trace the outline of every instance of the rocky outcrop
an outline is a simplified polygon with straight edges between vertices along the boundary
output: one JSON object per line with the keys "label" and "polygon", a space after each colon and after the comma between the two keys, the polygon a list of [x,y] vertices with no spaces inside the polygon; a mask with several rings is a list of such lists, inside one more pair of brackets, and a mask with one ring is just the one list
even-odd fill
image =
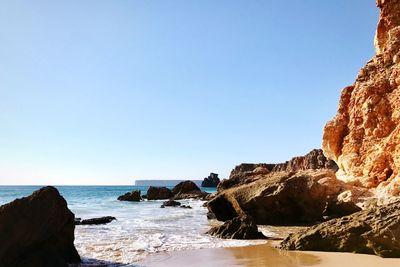
{"label": "rocky outcrop", "polygon": [[201,186],[204,187],[211,187],[209,188],[217,187],[220,182],[220,180],[218,176],[218,174],[212,173],[207,177],[205,178],[204,179]]}
{"label": "rocky outcrop", "polygon": [[241,217],[236,217],[231,220],[224,223],[223,225],[211,228],[207,233],[214,236],[225,239],[243,239],[247,240],[260,239],[268,239],[262,233],[258,231],[257,225],[251,217],[247,216],[239,216]]}
{"label": "rocky outcrop", "polygon": [[184,181],[175,186],[172,190],[173,198],[179,200],[179,199],[200,198],[205,198],[208,194],[204,192],[203,193],[200,189],[194,182],[190,181]]}
{"label": "rocky outcrop", "polygon": [[[249,215],[253,217],[257,224],[280,225],[296,225],[309,224],[323,221],[324,217],[337,216],[338,211],[329,207],[341,207],[333,203],[353,201],[346,193],[351,192],[355,192],[352,187],[336,179],[334,172],[329,170],[308,170],[295,173],[277,172],[259,176],[255,181],[222,191],[213,199],[208,202],[208,209],[219,221],[226,221],[241,215]],[[328,213],[333,210],[335,214]],[[364,192],[359,192],[360,196]]]}
{"label": "rocky outcrop", "polygon": [[121,201],[138,202],[140,202],[142,198],[141,197],[141,191],[137,190],[133,190],[135,191],[129,192],[123,195],[118,197],[118,200]]}
{"label": "rocky outcrop", "polygon": [[33,193],[31,196],[15,200],[10,203],[0,207],[0,266],[5,267],[21,267],[25,266],[38,267],[66,267],[71,263],[80,263],[80,258],[74,246],[74,215],[68,208],[65,200],[54,187],[45,187]]}
{"label": "rocky outcrop", "polygon": [[147,199],[150,200],[163,200],[171,198],[173,195],[171,191],[171,190],[166,187],[156,187],[150,186],[147,192]]}
{"label": "rocky outcrop", "polygon": [[337,115],[325,125],[323,140],[323,149],[326,156],[334,160],[339,165],[338,178],[350,182],[370,188],[377,188],[377,197],[397,196],[400,192],[400,178],[399,174],[400,166],[400,2],[396,0],[378,0],[377,4],[381,11],[376,34],[376,56],[372,59],[360,70],[354,84],[345,88],[342,92]]}
{"label": "rocky outcrop", "polygon": [[329,221],[292,235],[285,239],[281,244],[282,248],[292,250],[319,251],[346,252],[369,254],[375,254],[384,257],[400,257],[400,202],[396,202],[385,206],[377,207],[373,207],[367,210],[361,211],[349,216]]}
{"label": "rocky outcrop", "polygon": [[361,210],[359,206],[365,199],[370,197],[370,193],[367,189],[355,187],[336,179],[334,171],[326,170],[313,170],[294,172],[290,173],[284,172],[274,172],[264,175],[252,176],[254,181],[222,191],[215,195],[207,204],[209,212],[206,216],[210,219],[216,219],[222,221],[226,221],[241,215],[249,215],[254,217],[259,224],[285,225],[300,225],[317,223],[326,220],[346,216]]}
{"label": "rocky outcrop", "polygon": [[288,161],[284,163],[274,164],[265,164],[267,163],[253,164],[246,163],[235,167],[232,171],[228,180],[224,180],[219,184],[218,189],[219,191],[243,184],[246,184],[254,181],[266,174],[277,172],[285,172],[289,173],[304,170],[310,170],[327,169],[337,171],[337,166],[335,162],[326,158],[323,153],[321,149],[315,149],[311,151],[311,152],[304,156],[295,157]]}
{"label": "rocky outcrop", "polygon": [[101,225],[110,223],[115,220],[116,220],[116,218],[111,216],[105,216],[107,217],[103,217],[87,219],[82,220],[81,218],[76,218],[75,221],[75,225]]}

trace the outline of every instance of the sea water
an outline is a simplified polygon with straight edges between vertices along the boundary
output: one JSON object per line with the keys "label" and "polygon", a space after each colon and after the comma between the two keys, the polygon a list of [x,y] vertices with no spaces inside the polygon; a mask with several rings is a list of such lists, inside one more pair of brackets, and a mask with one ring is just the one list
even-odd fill
{"label": "sea water", "polygon": [[[207,209],[203,207],[204,201],[196,200],[181,200],[181,204],[190,205],[193,209],[173,208],[160,208],[163,201],[122,202],[117,200],[118,196],[133,190],[141,190],[144,195],[149,187],[127,186],[56,186],[63,197],[67,200],[69,209],[78,217],[83,219],[107,216],[113,216],[118,219],[107,225],[76,226],[75,233],[75,245],[83,260],[86,265],[105,263],[111,266],[121,264],[133,265],[138,261],[143,259],[151,253],[205,248],[239,246],[243,246],[255,243],[250,241],[223,240],[204,234],[210,227],[211,222],[207,220]],[[0,186],[0,205],[7,203],[21,197],[30,195],[34,191],[40,188],[40,186]],[[202,188],[209,192],[213,189]]]}

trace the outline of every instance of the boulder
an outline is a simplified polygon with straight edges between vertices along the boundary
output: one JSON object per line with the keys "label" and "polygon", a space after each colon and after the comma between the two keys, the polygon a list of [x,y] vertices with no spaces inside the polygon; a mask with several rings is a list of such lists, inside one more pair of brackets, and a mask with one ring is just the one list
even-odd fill
{"label": "boulder", "polygon": [[35,267],[66,267],[71,264],[80,262],[80,257],[74,246],[74,215],[68,208],[65,200],[54,187],[45,187],[35,192],[30,196],[15,200],[0,207],[0,266],[5,267],[22,267],[26,266]]}
{"label": "boulder", "polygon": [[169,199],[173,196],[171,190],[166,187],[156,187],[150,186],[147,192],[147,199],[150,200],[160,200]]}
{"label": "boulder", "polygon": [[194,182],[190,181],[184,181],[175,186],[172,190],[173,198],[176,199],[186,199],[190,198],[203,199],[210,194],[201,191],[200,189]]}
{"label": "boulder", "polygon": [[141,201],[141,191],[139,190],[135,190],[131,192],[129,192],[123,195],[118,197],[118,200],[121,201],[139,202]]}
{"label": "boulder", "polygon": [[296,225],[313,224],[324,220],[324,216],[328,216],[333,214],[327,214],[326,208],[329,203],[336,200],[340,192],[349,186],[337,180],[333,171],[327,170],[308,170],[295,173],[275,172],[260,176],[253,182],[222,191],[207,203],[209,211],[215,215],[218,220],[223,221],[231,220],[235,217],[242,215],[248,215],[253,217],[257,224],[280,225]]}
{"label": "boulder", "polygon": [[293,250],[316,251],[345,252],[368,254],[375,254],[384,257],[400,257],[400,202],[398,201],[381,207],[374,206],[366,210],[355,213],[349,216],[331,220],[291,235],[284,240],[280,246],[284,249]]}
{"label": "boulder", "polygon": [[212,188],[217,187],[220,182],[220,180],[218,176],[218,174],[212,173],[207,177],[205,178],[204,179],[201,186],[204,187],[208,187]]}
{"label": "boulder", "polygon": [[223,225],[211,228],[207,233],[214,236],[225,239],[245,239],[249,240],[258,239],[268,239],[262,233],[258,231],[257,225],[251,217],[247,216],[239,216],[241,217],[236,217],[224,223]]}
{"label": "boulder", "polygon": [[75,225],[99,225],[111,223],[112,221],[116,220],[116,218],[111,216],[108,216],[104,217],[94,218],[82,220],[79,218],[75,219]]}

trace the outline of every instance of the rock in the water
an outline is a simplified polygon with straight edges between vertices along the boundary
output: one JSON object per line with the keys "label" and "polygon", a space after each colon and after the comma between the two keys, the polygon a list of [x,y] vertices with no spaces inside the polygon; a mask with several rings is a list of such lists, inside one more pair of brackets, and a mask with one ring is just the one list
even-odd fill
{"label": "rock in the water", "polygon": [[258,177],[255,181],[222,191],[213,199],[208,202],[208,209],[215,215],[218,220],[223,221],[230,220],[237,216],[246,214],[252,216],[258,224],[281,225],[293,225],[310,224],[323,221],[323,216],[326,215],[326,207],[328,203],[336,199],[337,195],[347,186],[342,182],[338,181],[335,176],[335,173],[329,170],[308,170],[295,173],[278,172],[265,175]]}
{"label": "rock in the water", "polygon": [[0,206],[0,266],[5,267],[66,267],[70,264],[80,262],[80,258],[74,246],[74,215],[68,208],[65,200],[54,187],[46,187],[34,192],[31,196],[15,200],[11,203]]}
{"label": "rock in the water", "polygon": [[147,199],[150,200],[160,200],[169,199],[173,196],[171,190],[166,187],[156,187],[150,186],[147,192]]}
{"label": "rock in the water", "polygon": [[370,188],[376,188],[377,196],[382,198],[400,195],[400,69],[400,2],[396,0],[377,0],[378,5],[381,10],[379,22],[376,34],[376,56],[361,69],[354,84],[343,89],[341,96],[337,115],[325,125],[323,140],[323,150],[328,157],[336,161],[339,166],[338,178],[347,181],[360,184]]}
{"label": "rock in the water", "polygon": [[123,195],[118,197],[118,200],[121,201],[139,202],[141,201],[141,191],[137,190],[133,190],[135,191],[129,192]]}
{"label": "rock in the water", "polygon": [[241,217],[236,217],[231,220],[226,222],[221,226],[213,227],[206,233],[214,236],[225,239],[245,239],[249,240],[256,239],[268,239],[262,233],[258,231],[257,225],[251,217],[247,216],[239,216]]}
{"label": "rock in the water", "polygon": [[331,220],[298,233],[291,235],[282,242],[282,248],[292,250],[317,251],[348,252],[367,254],[375,254],[384,257],[400,257],[400,202],[396,202],[385,206],[377,207],[373,207],[367,210],[361,211],[348,216],[337,219]]}
{"label": "rock in the water", "polygon": [[116,220],[116,218],[111,216],[108,216],[104,217],[94,218],[82,220],[79,218],[75,219],[75,225],[99,225],[111,223],[112,221]]}
{"label": "rock in the water", "polygon": [[208,194],[204,192],[203,193],[200,189],[194,182],[190,181],[184,181],[175,186],[172,190],[172,193],[174,197],[174,199],[178,199],[197,198],[205,198]]}
{"label": "rock in the water", "polygon": [[184,209],[191,209],[193,208],[189,205],[181,205],[180,207]]}
{"label": "rock in the water", "polygon": [[163,206],[162,204],[161,208],[170,207],[176,207],[181,206],[181,203],[177,201],[171,200],[163,202]]}
{"label": "rock in the water", "polygon": [[218,176],[218,174],[212,173],[207,177],[205,178],[204,179],[201,186],[204,187],[217,187],[220,182],[220,180]]}
{"label": "rock in the water", "polygon": [[285,163],[273,164],[259,163],[261,164],[252,164],[246,163],[236,166],[231,173],[229,179],[222,181],[218,186],[218,191],[220,191],[244,184],[250,183],[267,174],[278,172],[286,172],[288,173],[300,171],[309,170],[328,169],[336,172],[338,168],[335,162],[326,158],[321,149],[315,149],[304,156],[295,157]]}

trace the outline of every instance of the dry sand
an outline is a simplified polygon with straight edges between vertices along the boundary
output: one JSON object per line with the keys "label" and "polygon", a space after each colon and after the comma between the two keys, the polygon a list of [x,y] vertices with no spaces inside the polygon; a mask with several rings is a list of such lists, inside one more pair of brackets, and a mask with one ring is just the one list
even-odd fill
{"label": "dry sand", "polygon": [[360,266],[365,267],[389,267],[400,266],[400,259],[385,259],[375,256],[346,253],[305,252],[282,251],[273,247],[271,243],[267,243],[269,244],[235,248],[229,248],[207,249],[156,254],[150,256],[138,264],[141,266],[147,266],[151,267],[160,266],[171,266],[175,267],[184,266],[213,266],[246,266],[251,267],[255,266],[276,267],[291,267],[310,266],[333,267],[356,267]]}

